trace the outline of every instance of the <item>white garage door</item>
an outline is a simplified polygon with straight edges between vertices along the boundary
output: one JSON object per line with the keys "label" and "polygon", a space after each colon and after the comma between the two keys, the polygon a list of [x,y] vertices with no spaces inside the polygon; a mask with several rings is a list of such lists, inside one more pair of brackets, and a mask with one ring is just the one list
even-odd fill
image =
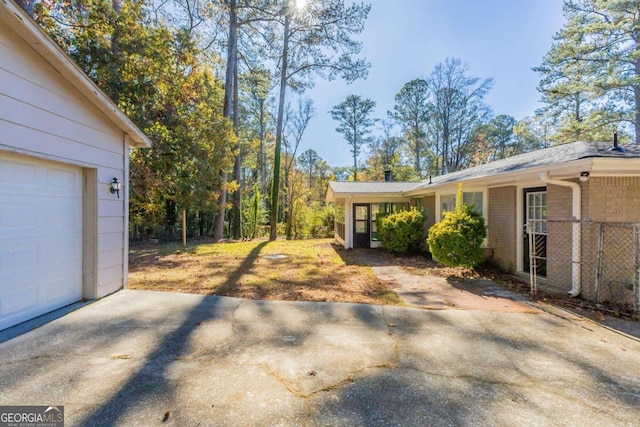
{"label": "white garage door", "polygon": [[82,172],[80,168],[0,153],[0,330],[80,300],[82,296]]}

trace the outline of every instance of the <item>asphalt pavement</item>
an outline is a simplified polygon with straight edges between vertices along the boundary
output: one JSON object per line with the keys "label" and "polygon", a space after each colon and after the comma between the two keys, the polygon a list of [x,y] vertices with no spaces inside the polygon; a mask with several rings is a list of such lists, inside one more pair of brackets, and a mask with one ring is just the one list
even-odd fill
{"label": "asphalt pavement", "polygon": [[364,426],[516,426],[637,426],[640,419],[640,342],[582,318],[548,310],[529,310],[525,312],[456,309],[428,310],[416,308],[329,303],[253,301],[222,297],[125,290],[91,304],[0,345],[0,404],[64,405],[66,425],[289,426],[309,425]]}

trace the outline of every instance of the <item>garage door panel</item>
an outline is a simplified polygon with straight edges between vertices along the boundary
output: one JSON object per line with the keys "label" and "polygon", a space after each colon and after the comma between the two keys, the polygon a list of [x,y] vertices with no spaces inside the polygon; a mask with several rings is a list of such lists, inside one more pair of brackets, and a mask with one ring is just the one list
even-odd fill
{"label": "garage door panel", "polygon": [[77,198],[65,199],[52,199],[35,195],[19,197],[0,197],[0,233],[17,233],[27,239],[33,236],[57,233],[64,233],[81,232],[82,222],[82,209]]}
{"label": "garage door panel", "polygon": [[21,275],[28,274],[32,271],[36,270],[37,266],[37,248],[30,246],[24,247],[4,248],[0,250],[0,283],[8,282],[9,278],[14,275],[23,274]]}
{"label": "garage door panel", "polygon": [[6,188],[13,188],[15,192],[19,192],[14,189],[21,187],[34,190],[36,187],[37,180],[36,176],[38,172],[37,168],[34,164],[16,160],[4,160],[0,158],[0,191]]}
{"label": "garage door panel", "polygon": [[[41,257],[45,258],[44,263],[48,264],[49,269],[54,270],[58,268],[62,265],[77,264],[81,261],[81,246],[78,240],[78,236],[69,236],[65,235],[57,240],[60,241],[47,243],[44,247]],[[67,239],[65,241],[61,239]]]}
{"label": "garage door panel", "polygon": [[19,291],[15,290],[6,292],[7,298],[3,298],[0,304],[0,311],[1,309],[4,317],[18,319],[22,321],[29,319],[37,310],[38,304],[38,291],[37,287],[32,282],[30,286],[23,285]]}
{"label": "garage door panel", "polygon": [[82,190],[79,184],[78,173],[77,171],[71,171],[53,167],[49,167],[46,171],[46,179],[47,193],[53,195],[59,195],[67,197],[77,197],[81,196],[81,192]]}
{"label": "garage door panel", "polygon": [[0,153],[0,330],[61,307],[82,298],[82,170],[76,167]]}
{"label": "garage door panel", "polygon": [[49,201],[46,212],[41,212],[38,223],[43,227],[46,228],[53,232],[67,230],[72,231],[77,229],[82,220],[82,214],[80,209],[68,200],[57,200],[55,201]]}
{"label": "garage door panel", "polygon": [[57,277],[52,277],[49,281],[50,285],[45,292],[47,292],[46,299],[49,303],[57,304],[63,306],[78,301],[77,293],[81,286],[80,284],[74,282],[74,286],[70,286],[68,275],[61,275]]}
{"label": "garage door panel", "polygon": [[34,232],[38,225],[38,212],[34,208],[33,203],[28,202],[17,199],[12,200],[7,197],[0,197],[0,232],[4,233],[13,232],[20,232],[25,233],[30,231]]}

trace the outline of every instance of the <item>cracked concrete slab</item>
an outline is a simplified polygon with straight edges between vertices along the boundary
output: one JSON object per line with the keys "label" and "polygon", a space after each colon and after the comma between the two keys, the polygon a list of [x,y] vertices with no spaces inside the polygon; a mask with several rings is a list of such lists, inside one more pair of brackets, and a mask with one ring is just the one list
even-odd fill
{"label": "cracked concrete slab", "polygon": [[377,249],[357,249],[357,257],[361,262],[371,267],[378,279],[388,283],[393,290],[408,306],[435,310],[454,309],[525,313],[536,314],[539,312],[519,294],[506,289],[486,278],[466,279],[451,277],[441,277],[421,270],[408,271],[392,257]]}
{"label": "cracked concrete slab", "polygon": [[414,425],[636,425],[640,415],[640,343],[592,323],[540,311],[536,317],[526,313],[483,310],[429,310],[401,307],[327,303],[250,301],[233,298],[123,290],[21,336],[0,344],[0,403],[5,404],[40,404],[65,405],[66,425],[215,425],[219,426],[328,425],[370,426]]}
{"label": "cracked concrete slab", "polygon": [[[486,310],[504,312],[514,312],[536,314],[537,310],[531,306],[521,301],[521,297],[517,294],[501,288],[491,281],[482,279],[466,280],[442,277],[424,274],[413,274],[406,271],[400,266],[388,265],[373,265],[371,268],[379,279],[389,282],[391,287],[409,306],[432,309]],[[367,253],[368,257],[376,256]]]}

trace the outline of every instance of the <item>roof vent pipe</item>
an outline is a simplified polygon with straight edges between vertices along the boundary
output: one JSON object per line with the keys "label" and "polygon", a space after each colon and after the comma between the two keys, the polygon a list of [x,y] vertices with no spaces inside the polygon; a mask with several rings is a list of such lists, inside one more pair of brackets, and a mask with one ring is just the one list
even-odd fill
{"label": "roof vent pipe", "polygon": [[626,149],[618,144],[618,136],[617,132],[614,132],[613,137],[613,147],[608,151],[613,151],[622,153],[626,152]]}
{"label": "roof vent pipe", "polygon": [[572,214],[573,218],[572,229],[572,289],[568,292],[571,297],[577,297],[581,292],[581,206],[581,189],[578,183],[549,178],[549,172],[540,172],[540,179],[545,183],[572,188]]}
{"label": "roof vent pipe", "polygon": [[389,171],[388,169],[384,171],[384,181],[386,182],[390,182],[392,177],[392,173],[390,169]]}

